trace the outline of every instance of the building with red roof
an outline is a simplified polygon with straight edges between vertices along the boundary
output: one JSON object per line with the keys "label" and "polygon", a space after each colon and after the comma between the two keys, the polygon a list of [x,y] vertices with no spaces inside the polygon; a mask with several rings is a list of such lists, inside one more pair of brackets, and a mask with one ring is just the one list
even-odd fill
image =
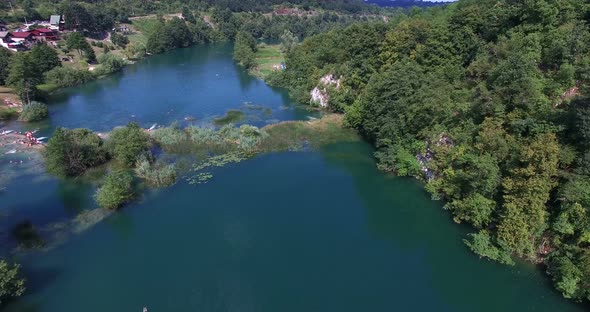
{"label": "building with red roof", "polygon": [[56,31],[46,28],[38,28],[30,31],[33,35],[34,39],[40,41],[53,40],[57,40],[60,38],[59,37]]}

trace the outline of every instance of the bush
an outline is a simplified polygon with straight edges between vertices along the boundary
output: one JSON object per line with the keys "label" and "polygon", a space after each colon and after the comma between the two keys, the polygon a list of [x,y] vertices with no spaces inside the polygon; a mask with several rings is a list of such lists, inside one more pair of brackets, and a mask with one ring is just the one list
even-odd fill
{"label": "bush", "polygon": [[127,63],[121,58],[109,53],[100,56],[98,59],[100,65],[95,71],[96,75],[101,76],[120,71]]}
{"label": "bush", "polygon": [[72,129],[58,128],[49,140],[43,153],[45,160],[45,164],[49,172],[58,176],[75,176],[83,174],[89,168],[102,164],[108,160],[108,154],[101,138],[90,130],[86,129]]}
{"label": "bush", "polygon": [[19,270],[20,266],[17,264],[11,264],[4,260],[0,260],[0,305],[4,299],[12,297],[17,297],[23,294],[25,290],[24,284],[25,280],[20,276]]}
{"label": "bush", "polygon": [[115,32],[111,34],[111,41],[114,45],[119,46],[125,48],[125,47],[129,42],[129,40],[127,36]]}
{"label": "bush", "polygon": [[139,159],[137,163],[135,171],[137,176],[147,181],[150,185],[158,187],[163,187],[171,185],[175,183],[176,179],[176,174],[175,165],[171,164],[168,165],[155,162],[149,157],[143,154]]}
{"label": "bush", "polygon": [[95,192],[95,199],[99,206],[108,209],[115,209],[120,207],[125,203],[132,199],[134,195],[133,186],[133,178],[131,174],[123,171],[112,172],[107,176],[103,185]]}
{"label": "bush", "polygon": [[107,143],[107,147],[112,156],[126,166],[129,167],[133,166],[137,160],[139,156],[149,149],[150,145],[150,137],[135,123],[131,123],[124,127],[114,129],[110,135]]}
{"label": "bush", "polygon": [[69,67],[56,67],[49,71],[45,75],[45,80],[47,84],[51,84],[55,85],[59,87],[68,87],[77,85],[85,83],[90,81],[94,79],[93,74],[87,70],[81,70]]}
{"label": "bush", "polygon": [[45,119],[48,115],[48,109],[47,105],[42,103],[34,101],[30,103],[23,106],[23,109],[19,117],[19,120],[27,122],[31,122],[38,121]]}

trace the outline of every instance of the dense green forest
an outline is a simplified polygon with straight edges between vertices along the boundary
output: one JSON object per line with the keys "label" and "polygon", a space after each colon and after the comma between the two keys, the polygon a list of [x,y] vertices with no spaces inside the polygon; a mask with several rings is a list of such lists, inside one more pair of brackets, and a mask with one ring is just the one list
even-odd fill
{"label": "dense green forest", "polygon": [[375,145],[380,169],[422,178],[434,198],[444,200],[455,221],[471,224],[475,232],[465,239],[466,244],[478,255],[506,263],[519,259],[545,264],[557,287],[566,298],[590,299],[590,92],[590,59],[589,4],[584,0],[548,0],[526,1],[494,0],[462,0],[457,3],[399,17],[389,23],[362,23],[309,38],[287,55],[287,71],[273,75],[270,82],[289,88],[293,96],[302,102],[310,102],[310,91],[319,84],[320,78],[330,74],[341,81],[339,86],[329,85],[329,109],[346,113],[346,121]]}

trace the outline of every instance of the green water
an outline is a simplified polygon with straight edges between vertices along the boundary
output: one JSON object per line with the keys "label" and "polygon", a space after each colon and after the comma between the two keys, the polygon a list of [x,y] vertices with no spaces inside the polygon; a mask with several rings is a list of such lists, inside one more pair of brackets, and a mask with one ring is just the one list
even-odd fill
{"label": "green water", "polygon": [[[182,181],[170,188],[147,193],[140,200],[84,231],[55,230],[55,222],[67,222],[80,213],[95,209],[90,197],[95,186],[75,181],[58,181],[49,177],[30,174],[17,177],[0,197],[2,240],[7,251],[17,244],[8,234],[12,225],[30,219],[44,238],[55,247],[46,250],[16,253],[29,280],[29,290],[25,296],[8,305],[5,311],[86,311],[140,311],[144,305],[152,312],[171,311],[539,311],[584,311],[583,307],[570,303],[555,292],[540,269],[526,264],[509,267],[478,259],[460,242],[469,229],[453,223],[438,201],[433,203],[415,180],[393,177],[376,170],[370,146],[359,142],[335,144],[316,151],[269,154],[213,170],[214,180],[204,185],[191,185]],[[230,47],[222,45],[183,50],[150,59],[118,76],[70,91],[55,100],[52,107],[52,122],[42,125],[47,133],[59,121],[71,127],[79,123],[99,130],[127,121],[132,110],[141,124],[169,122],[188,113],[200,119],[223,114],[228,109],[239,108],[245,100],[273,109],[274,119],[304,119],[310,114],[295,107],[283,93],[247,76],[232,64]],[[119,115],[113,114],[101,121],[102,105],[116,107],[123,97],[133,97],[143,93],[147,102]],[[216,85],[202,89],[183,89],[185,84],[204,85],[196,71],[225,72],[226,76]],[[163,108],[160,92],[187,93]],[[186,99],[196,93],[210,97],[206,108],[199,109],[200,102]],[[168,88],[154,90],[144,81],[158,78]],[[183,101],[189,104],[170,117],[164,113]],[[32,188],[36,196],[23,195]],[[175,75],[186,78],[170,82]],[[266,120],[254,117],[261,125]]]}

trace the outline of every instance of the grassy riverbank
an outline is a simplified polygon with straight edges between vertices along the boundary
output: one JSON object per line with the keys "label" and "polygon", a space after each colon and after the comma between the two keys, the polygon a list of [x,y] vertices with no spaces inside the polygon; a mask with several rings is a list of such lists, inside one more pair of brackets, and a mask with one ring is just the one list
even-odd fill
{"label": "grassy riverbank", "polygon": [[281,70],[281,64],[284,64],[285,60],[284,54],[281,50],[279,45],[269,45],[263,44],[258,46],[258,50],[255,54],[255,60],[256,66],[250,70],[251,74],[262,79],[264,79],[273,72],[276,71]]}

